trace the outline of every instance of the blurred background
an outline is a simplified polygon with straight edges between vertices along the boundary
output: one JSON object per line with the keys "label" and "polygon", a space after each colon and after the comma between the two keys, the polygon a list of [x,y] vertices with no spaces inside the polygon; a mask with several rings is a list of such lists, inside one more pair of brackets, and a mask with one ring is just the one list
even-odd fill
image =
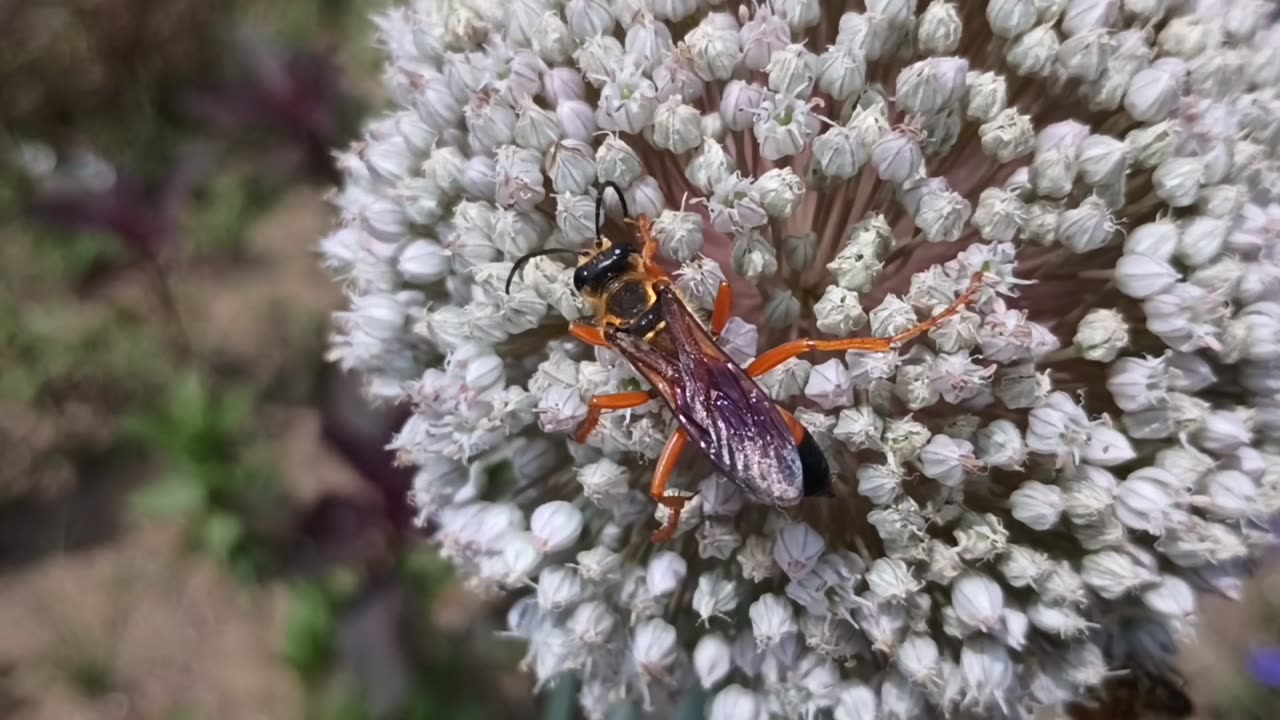
{"label": "blurred background", "polygon": [[[573,718],[572,688],[535,700],[518,666],[523,648],[497,639],[505,607],[476,600],[452,582],[446,565],[414,543],[403,493],[411,478],[382,449],[400,419],[396,410],[363,406],[357,386],[323,362],[329,314],[342,305],[341,291],[318,268],[313,249],[332,221],[324,196],[336,180],[331,151],[356,141],[362,111],[379,106],[379,57],[367,16],[378,4],[351,0],[0,0],[0,369],[0,719],[192,719]],[[1210,607],[1211,624],[1186,660],[1201,718],[1270,718],[1280,680],[1279,584],[1274,572],[1255,583],[1244,609]]]}
{"label": "blurred background", "polygon": [[331,152],[356,140],[363,110],[379,105],[379,56],[367,16],[378,5],[350,0],[0,0],[0,359],[0,718],[195,720],[535,717],[544,713],[517,667],[523,649],[494,640],[505,608],[477,602],[450,582],[447,566],[414,544],[403,494],[411,478],[382,449],[399,419],[394,409],[367,409],[355,385],[323,362],[329,314],[342,305],[341,290],[319,269],[314,249],[333,221],[324,197],[337,179]]}

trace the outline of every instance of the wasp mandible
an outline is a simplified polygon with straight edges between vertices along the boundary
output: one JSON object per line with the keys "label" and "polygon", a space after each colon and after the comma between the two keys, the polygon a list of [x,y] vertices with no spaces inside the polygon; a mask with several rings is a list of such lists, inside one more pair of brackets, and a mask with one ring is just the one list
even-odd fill
{"label": "wasp mandible", "polygon": [[[788,411],[777,404],[753,380],[792,358],[810,351],[890,351],[929,331],[970,303],[982,287],[982,272],[975,273],[967,290],[940,314],[890,338],[797,339],[770,349],[742,368],[715,341],[729,320],[733,302],[730,284],[721,282],[708,327],[697,318],[677,292],[669,275],[656,263],[657,241],[648,216],[629,217],[621,188],[606,181],[596,201],[596,238],[593,247],[579,251],[556,248],[533,251],[516,260],[507,279],[506,292],[519,269],[533,257],[558,253],[573,254],[579,257],[572,281],[577,292],[587,301],[594,317],[593,323],[571,322],[570,333],[587,344],[614,349],[651,385],[652,390],[599,395],[590,399],[588,413],[575,438],[585,443],[603,413],[642,406],[657,395],[673,410],[680,427],[667,442],[659,458],[649,491],[655,501],[671,510],[669,520],[653,534],[653,542],[664,543],[674,536],[687,496],[666,496],[666,488],[681,454],[691,439],[723,475],[757,501],[779,507],[794,506],[805,497],[830,494],[831,474],[827,460],[807,429]],[[638,251],[629,244],[616,243],[603,235],[604,193],[611,189],[619,198],[625,222],[633,226],[642,244]]]}

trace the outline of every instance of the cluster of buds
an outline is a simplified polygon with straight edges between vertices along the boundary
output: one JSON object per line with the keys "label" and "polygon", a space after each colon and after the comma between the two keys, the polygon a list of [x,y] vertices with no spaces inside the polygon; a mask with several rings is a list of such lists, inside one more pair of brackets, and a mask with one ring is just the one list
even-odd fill
{"label": "cluster of buds", "polygon": [[[1027,716],[1093,700],[1115,671],[1172,677],[1177,643],[1195,630],[1198,592],[1237,597],[1280,500],[1280,33],[1265,0],[873,0],[840,15],[815,0],[724,6],[716,0],[419,0],[377,15],[393,109],[368,123],[363,141],[341,154],[340,226],[321,243],[325,263],[350,291],[350,309],[337,315],[331,358],[364,377],[371,396],[415,409],[393,446],[419,469],[412,494],[430,538],[481,594],[511,594],[510,632],[528,642],[527,665],[541,687],[576,676],[583,713],[598,719],[627,704],[666,718],[680,702],[705,694],[709,719],[832,716],[840,720]],[[671,544],[654,546],[648,535],[668,514],[648,496],[649,473],[676,421],[659,403],[608,415],[584,446],[571,441],[593,395],[643,387],[617,352],[589,349],[566,335],[566,323],[589,313],[571,283],[573,269],[539,256],[503,288],[514,261],[531,250],[588,247],[596,233],[595,203],[604,182],[618,185],[632,214],[647,215],[688,305],[706,313],[722,279],[735,285],[739,312],[717,339],[739,363],[797,335],[892,337],[951,303],[980,268],[988,283],[975,302],[899,352],[790,359],[760,381],[810,431],[832,463],[834,498],[809,500],[784,513],[695,462],[684,464],[670,491],[691,496]]]}

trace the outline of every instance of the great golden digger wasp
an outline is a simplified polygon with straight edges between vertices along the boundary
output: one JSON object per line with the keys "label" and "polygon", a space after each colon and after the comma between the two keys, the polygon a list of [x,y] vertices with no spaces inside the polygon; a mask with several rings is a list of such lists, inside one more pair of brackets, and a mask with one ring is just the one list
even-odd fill
{"label": "great golden digger wasp", "polygon": [[[516,261],[507,280],[507,291],[520,268],[533,257],[558,253],[578,255],[573,284],[592,309],[593,323],[571,322],[570,333],[588,344],[615,349],[652,386],[652,390],[599,395],[590,399],[588,413],[575,438],[584,443],[605,412],[638,407],[660,396],[675,414],[681,426],[667,442],[657,464],[649,491],[656,502],[671,509],[669,521],[652,535],[655,543],[672,539],[688,496],[666,496],[666,488],[682,452],[691,438],[718,470],[759,502],[785,508],[799,503],[804,497],[830,494],[830,465],[815,441],[790,412],[773,402],[752,378],[759,377],[787,360],[809,351],[890,351],[933,328],[971,301],[981,287],[982,273],[977,273],[964,293],[940,314],[892,337],[831,340],[797,339],[765,351],[744,368],[736,364],[715,341],[731,317],[732,293],[728,283],[720,284],[708,328],[692,313],[656,260],[657,244],[649,217],[629,218],[620,187],[605,182],[596,202],[596,239],[593,247],[584,250],[546,249],[528,253]],[[604,192],[611,189],[620,199],[624,216],[643,244],[639,250],[603,236]]]}

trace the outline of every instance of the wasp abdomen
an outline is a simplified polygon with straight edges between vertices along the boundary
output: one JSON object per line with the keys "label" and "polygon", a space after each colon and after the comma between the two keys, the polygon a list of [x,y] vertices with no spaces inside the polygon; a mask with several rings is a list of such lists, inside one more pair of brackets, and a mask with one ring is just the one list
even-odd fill
{"label": "wasp abdomen", "polygon": [[831,472],[825,455],[807,430],[797,447],[803,472],[803,493],[805,497],[822,496],[832,496],[831,485]]}

